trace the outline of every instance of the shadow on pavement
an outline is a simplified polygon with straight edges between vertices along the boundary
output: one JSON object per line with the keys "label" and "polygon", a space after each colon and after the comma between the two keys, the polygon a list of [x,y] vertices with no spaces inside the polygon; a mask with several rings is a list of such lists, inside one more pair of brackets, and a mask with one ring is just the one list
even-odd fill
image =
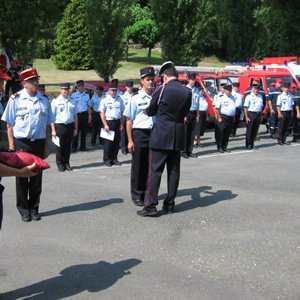
{"label": "shadow on pavement", "polygon": [[[212,188],[209,186],[199,186],[201,187],[180,190],[179,189],[177,193],[177,197],[184,196],[191,196],[191,200],[190,200],[176,204],[175,209],[177,213],[193,209],[200,207],[204,207],[212,205],[217,203],[221,201],[230,200],[235,198],[239,195],[233,193],[229,190],[221,190],[214,192],[208,191]],[[159,199],[164,199],[167,195],[162,195]],[[200,196],[201,193],[207,194],[203,196]],[[174,202],[176,203],[176,198]]]}
{"label": "shadow on pavement", "polygon": [[129,259],[114,263],[102,261],[92,264],[81,264],[72,266],[62,270],[58,276],[52,278],[46,279],[28,286],[4,293],[0,295],[0,300],[23,299],[49,300],[64,299],[79,294],[86,291],[93,293],[106,289],[113,285],[120,279],[132,273],[128,270],[143,262],[141,260],[133,258]]}
{"label": "shadow on pavement", "polygon": [[121,203],[123,202],[123,199],[117,198],[111,198],[113,199],[103,200],[98,200],[96,201],[83,203],[69,206],[62,207],[52,210],[44,212],[41,213],[41,216],[50,216],[59,214],[75,212],[82,211],[87,211],[101,208],[112,204]]}

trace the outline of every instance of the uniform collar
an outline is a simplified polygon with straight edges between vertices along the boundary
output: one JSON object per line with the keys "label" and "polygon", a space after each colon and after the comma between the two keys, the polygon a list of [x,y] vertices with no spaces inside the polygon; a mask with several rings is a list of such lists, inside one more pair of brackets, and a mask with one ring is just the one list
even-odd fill
{"label": "uniform collar", "polygon": [[143,88],[140,90],[138,91],[140,92],[138,92],[140,96],[140,97],[145,98],[146,97],[147,98],[151,98],[151,95],[147,94]]}

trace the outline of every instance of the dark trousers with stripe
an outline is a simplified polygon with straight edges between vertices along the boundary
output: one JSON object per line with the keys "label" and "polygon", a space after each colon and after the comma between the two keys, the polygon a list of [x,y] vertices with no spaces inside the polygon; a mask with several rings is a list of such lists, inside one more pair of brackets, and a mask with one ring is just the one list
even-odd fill
{"label": "dark trousers with stripe", "polygon": [[180,151],[169,150],[149,149],[149,164],[148,181],[147,192],[145,197],[144,204],[145,208],[154,208],[158,203],[158,194],[161,181],[161,177],[164,170],[165,165],[167,165],[167,187],[168,191],[167,196],[164,201],[170,205],[174,205],[174,200],[176,196],[179,183],[180,175]]}
{"label": "dark trousers with stripe", "polygon": [[[125,125],[121,131],[121,144],[120,144],[122,152],[127,153],[128,153],[128,142],[126,126]],[[126,119],[124,116],[124,124],[126,124]]]}
{"label": "dark trousers with stripe", "polygon": [[184,153],[185,153],[188,155],[192,152],[193,148],[195,133],[196,118],[197,112],[195,111],[190,111],[187,116],[187,122],[185,125],[185,146],[183,152]]}
{"label": "dark trousers with stripe", "polygon": [[77,150],[79,137],[80,134],[80,149],[82,150],[86,148],[86,139],[88,123],[88,112],[86,111],[77,114],[78,118],[78,133],[76,137],[74,137],[73,142],[73,150]]}
{"label": "dark trousers with stripe", "polygon": [[218,148],[222,148],[223,149],[227,148],[229,140],[229,137],[231,133],[234,119],[234,116],[229,116],[222,114],[221,115],[222,119],[222,123],[218,122],[219,132],[220,133],[219,142]]}
{"label": "dark trousers with stripe", "polygon": [[278,141],[284,142],[286,139],[287,135],[291,120],[292,112],[293,111],[282,111],[281,114],[282,114],[282,118],[278,120],[278,137],[277,135]]}
{"label": "dark trousers with stripe", "polygon": [[[42,176],[43,172],[41,170],[37,175],[29,178],[16,177],[16,188],[17,204],[17,208],[21,215],[28,214],[31,210],[38,212],[39,208],[40,201],[40,197],[42,190]],[[41,158],[45,157],[44,156],[45,146],[45,139],[39,139],[32,141],[28,139],[15,139],[15,149],[25,151],[33,154]]]}
{"label": "dark trousers with stripe", "polygon": [[278,122],[278,116],[277,107],[276,103],[272,103],[272,107],[274,111],[274,114],[272,115],[270,115],[269,120],[270,131],[272,135],[275,135],[276,133]]}
{"label": "dark trousers with stripe", "polygon": [[108,163],[110,162],[111,163],[117,160],[118,150],[119,152],[120,134],[120,120],[108,120],[107,122],[110,131],[114,131],[115,133],[114,139],[115,140],[111,141],[107,139],[104,139],[103,144],[103,161]]}
{"label": "dark trousers with stripe", "polygon": [[240,122],[240,120],[242,109],[240,108],[236,108],[236,113],[234,119],[232,130],[232,134],[235,135]]}
{"label": "dark trousers with stripe", "polygon": [[200,136],[203,136],[205,132],[206,128],[207,112],[205,111],[199,111],[199,120],[200,121],[196,122],[195,129],[195,137],[197,140],[197,142],[200,138]]}
{"label": "dark trousers with stripe", "polygon": [[93,112],[92,121],[93,119],[92,133],[91,140],[91,144],[95,144],[98,136],[99,142],[100,140],[100,128],[102,127],[102,123],[101,119],[100,114],[99,112]]}
{"label": "dark trousers with stripe", "polygon": [[[3,215],[3,197],[4,185],[3,187],[0,183],[0,230],[1,230]],[[1,178],[0,176],[0,180],[1,182]]]}
{"label": "dark trousers with stripe", "polygon": [[69,164],[73,137],[74,131],[74,123],[69,123],[71,124],[55,124],[56,132],[56,133],[60,140],[60,147],[56,146],[56,164],[59,166],[65,165]]}
{"label": "dark trousers with stripe", "polygon": [[131,175],[131,195],[132,199],[144,201],[147,185],[148,168],[149,164],[148,162],[149,154],[149,142],[151,131],[151,129],[133,129],[133,138],[135,146],[135,150],[132,154]]}
{"label": "dark trousers with stripe", "polygon": [[255,139],[257,135],[258,131],[261,121],[261,113],[253,112],[249,112],[248,110],[248,116],[250,120],[250,121],[246,126],[246,147],[251,146],[251,148],[254,144]]}
{"label": "dark trousers with stripe", "polygon": [[294,141],[299,140],[300,140],[300,119],[297,119],[297,114],[296,109],[294,109],[293,116],[293,137]]}

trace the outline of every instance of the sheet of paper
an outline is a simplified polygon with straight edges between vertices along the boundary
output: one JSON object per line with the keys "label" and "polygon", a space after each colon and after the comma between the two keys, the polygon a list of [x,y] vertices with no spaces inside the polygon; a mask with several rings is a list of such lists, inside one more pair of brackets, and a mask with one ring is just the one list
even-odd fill
{"label": "sheet of paper", "polygon": [[114,139],[115,133],[114,131],[110,131],[106,132],[104,128],[101,128],[100,135],[101,138],[107,139],[113,141]]}
{"label": "sheet of paper", "polygon": [[52,141],[56,146],[60,147],[60,141],[59,137],[55,136],[52,136]]}

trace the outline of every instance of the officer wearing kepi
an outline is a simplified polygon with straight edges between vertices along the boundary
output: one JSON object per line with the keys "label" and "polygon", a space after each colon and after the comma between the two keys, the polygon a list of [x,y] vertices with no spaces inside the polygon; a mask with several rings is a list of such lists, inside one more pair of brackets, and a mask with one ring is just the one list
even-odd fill
{"label": "officer wearing kepi", "polygon": [[144,201],[147,184],[148,167],[149,147],[149,143],[151,131],[153,124],[153,118],[146,115],[145,110],[149,105],[152,98],[151,96],[154,80],[155,73],[153,67],[145,67],[140,70],[140,74],[142,89],[130,99],[125,109],[124,115],[127,119],[126,123],[128,140],[128,149],[131,154],[132,152],[131,177],[131,196],[134,204],[140,206],[144,205]]}
{"label": "officer wearing kepi", "polygon": [[277,101],[278,124],[278,137],[277,135],[279,145],[284,145],[284,144],[288,145],[290,144],[286,139],[291,121],[293,108],[294,104],[294,98],[292,94],[290,92],[290,83],[284,83],[283,90],[283,92],[278,96]]}
{"label": "officer wearing kepi", "polygon": [[263,96],[260,92],[260,85],[257,83],[253,83],[251,93],[245,97],[244,105],[244,110],[246,126],[246,146],[247,150],[258,149],[254,144],[256,137],[261,121],[261,113],[265,105],[263,98]]}
{"label": "officer wearing kepi", "polygon": [[120,137],[120,131],[122,128],[124,123],[123,114],[125,107],[123,101],[121,97],[117,95],[117,85],[112,83],[109,87],[108,94],[101,102],[100,107],[100,112],[104,130],[107,132],[114,131],[114,137],[113,141],[104,138],[103,145],[103,160],[106,166],[110,167],[114,164],[115,165],[121,165],[117,158],[118,153],[119,149]]}
{"label": "officer wearing kepi", "polygon": [[71,171],[73,170],[70,164],[70,158],[72,142],[73,136],[77,136],[78,125],[77,108],[76,103],[69,95],[70,87],[70,83],[61,83],[60,88],[60,95],[56,98],[52,100],[51,105],[52,112],[55,118],[54,123],[51,124],[52,132],[52,136],[59,138],[59,146],[56,146],[56,163],[59,171],[62,172],[66,170]]}
{"label": "officer wearing kepi", "polygon": [[87,133],[88,123],[91,123],[92,119],[92,113],[90,109],[90,99],[89,95],[85,92],[84,87],[84,80],[80,80],[76,82],[76,86],[77,90],[72,94],[72,97],[75,101],[77,105],[78,115],[78,133],[75,138],[74,136],[73,143],[73,152],[77,151],[79,135],[80,135],[80,150],[83,151],[88,151],[87,147],[86,146],[86,137]]}
{"label": "officer wearing kepi", "polygon": [[220,137],[219,138],[218,150],[220,153],[227,152],[231,152],[227,147],[229,141],[229,137],[232,130],[233,123],[236,110],[235,98],[231,95],[232,87],[231,85],[226,85],[222,88],[224,89],[224,94],[222,97],[218,97],[215,106],[215,110],[217,117],[217,125],[219,128]]}
{"label": "officer wearing kepi", "polygon": [[[36,155],[41,158],[47,158],[49,153],[47,138],[50,134],[50,124],[54,122],[54,118],[51,109],[49,100],[37,91],[39,80],[39,76],[36,69],[30,68],[21,72],[20,76],[24,89],[11,96],[1,119],[7,123],[7,130],[9,146],[10,150],[22,150]],[[17,207],[21,215],[24,222],[28,222],[32,220],[39,221],[41,218],[39,211],[40,198],[42,189],[42,170],[36,176],[29,178],[16,177]]]}

